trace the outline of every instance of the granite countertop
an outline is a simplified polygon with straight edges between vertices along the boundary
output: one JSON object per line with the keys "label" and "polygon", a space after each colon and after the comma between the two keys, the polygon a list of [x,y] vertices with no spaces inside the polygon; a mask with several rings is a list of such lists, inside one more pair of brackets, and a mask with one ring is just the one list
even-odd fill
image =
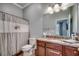
{"label": "granite countertop", "polygon": [[67,39],[62,39],[50,38],[37,38],[37,40],[46,41],[46,42],[55,43],[59,44],[64,45],[75,47],[79,48],[79,42],[75,43],[70,43],[62,41]]}

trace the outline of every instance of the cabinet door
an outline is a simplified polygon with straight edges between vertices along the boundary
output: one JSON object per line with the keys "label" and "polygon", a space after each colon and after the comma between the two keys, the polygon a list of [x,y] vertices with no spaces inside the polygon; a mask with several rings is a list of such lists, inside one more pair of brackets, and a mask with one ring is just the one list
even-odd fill
{"label": "cabinet door", "polygon": [[78,54],[78,52],[76,48],[65,46],[64,49],[64,55],[67,56],[77,56]]}
{"label": "cabinet door", "polygon": [[45,48],[40,46],[37,47],[38,55],[39,56],[45,56]]}
{"label": "cabinet door", "polygon": [[46,56],[62,56],[62,52],[60,51],[55,50],[48,48],[46,48]]}

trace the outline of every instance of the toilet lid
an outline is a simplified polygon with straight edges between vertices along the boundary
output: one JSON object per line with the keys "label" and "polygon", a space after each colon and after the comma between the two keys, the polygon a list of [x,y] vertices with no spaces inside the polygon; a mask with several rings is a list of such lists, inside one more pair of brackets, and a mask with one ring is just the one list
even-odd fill
{"label": "toilet lid", "polygon": [[32,48],[32,45],[26,45],[22,47],[23,52],[24,51],[27,51]]}

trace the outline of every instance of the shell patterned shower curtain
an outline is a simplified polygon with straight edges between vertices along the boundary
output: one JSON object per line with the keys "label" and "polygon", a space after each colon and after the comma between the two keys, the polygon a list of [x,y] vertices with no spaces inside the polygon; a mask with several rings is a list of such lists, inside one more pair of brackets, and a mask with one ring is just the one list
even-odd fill
{"label": "shell patterned shower curtain", "polygon": [[29,34],[28,30],[29,26],[28,28],[28,22],[25,20],[21,18],[14,16],[4,13],[0,13],[0,55],[5,56],[11,56],[19,52],[20,52],[20,51],[22,47],[23,46],[27,44],[28,42],[28,34]]}

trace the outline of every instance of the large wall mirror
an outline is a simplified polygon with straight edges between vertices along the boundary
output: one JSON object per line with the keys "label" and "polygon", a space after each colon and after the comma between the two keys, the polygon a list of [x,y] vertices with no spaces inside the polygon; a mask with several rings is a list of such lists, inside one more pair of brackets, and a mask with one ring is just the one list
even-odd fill
{"label": "large wall mirror", "polygon": [[[67,9],[61,10],[57,12],[53,11],[52,13],[50,10],[50,13],[47,13],[43,15],[43,35],[48,35],[61,36],[66,36],[70,37],[73,32],[76,33],[77,31],[77,24],[76,26],[77,20],[77,12],[78,8],[77,10],[78,4],[69,4],[69,7]],[[60,4],[59,5],[60,7]],[[49,6],[50,6],[50,5],[49,4]],[[50,9],[51,9],[51,8],[50,7]]]}

